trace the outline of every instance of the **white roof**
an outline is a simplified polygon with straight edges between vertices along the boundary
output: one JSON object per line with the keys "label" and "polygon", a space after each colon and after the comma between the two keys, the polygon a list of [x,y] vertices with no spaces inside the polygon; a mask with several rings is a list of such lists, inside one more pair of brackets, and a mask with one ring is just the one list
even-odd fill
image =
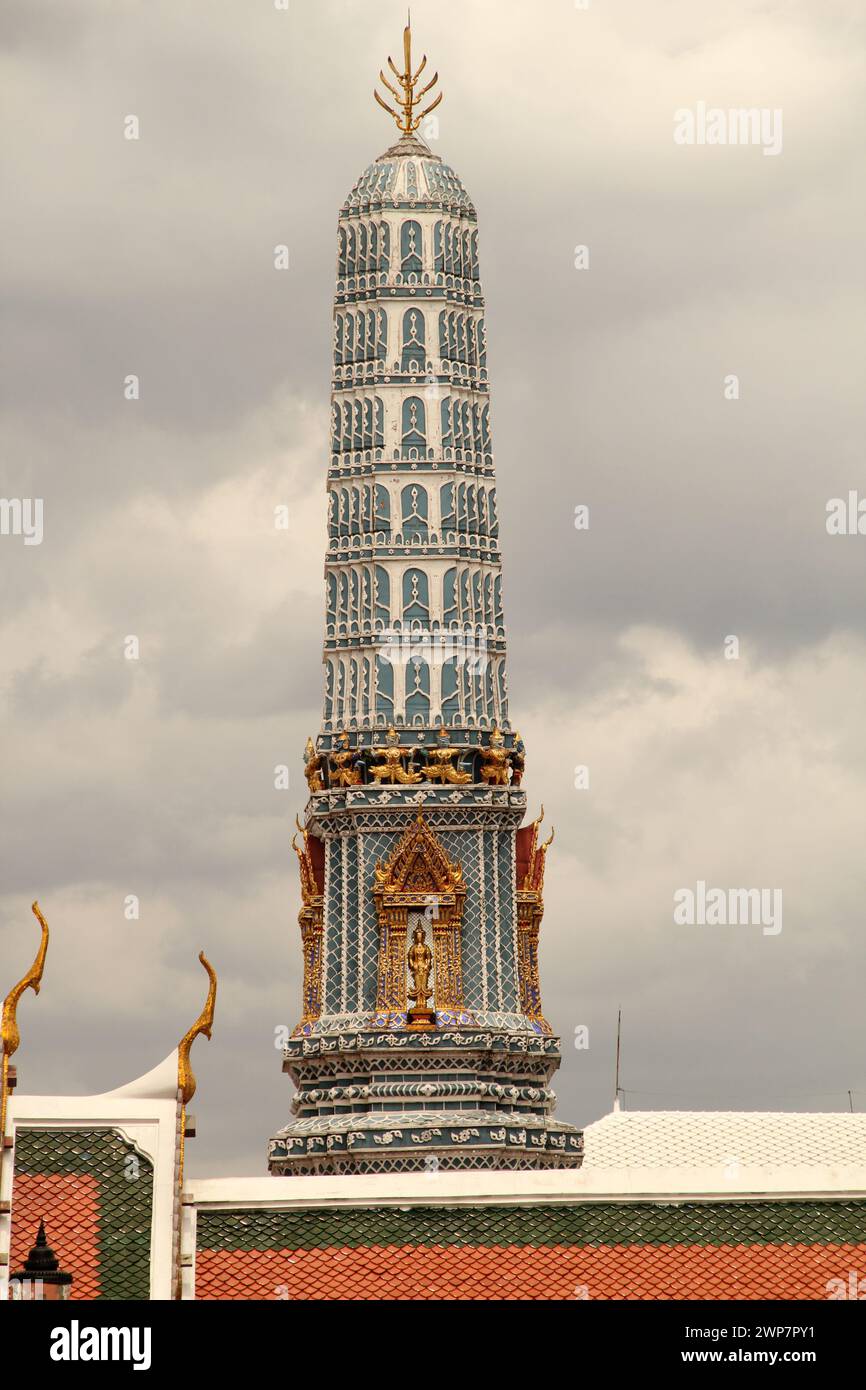
{"label": "white roof", "polygon": [[866,1167],[866,1113],[713,1112],[705,1111],[618,1111],[586,1126],[584,1169],[757,1167],[788,1168],[851,1166]]}
{"label": "white roof", "polygon": [[613,1112],[585,1128],[586,1157],[580,1168],[521,1171],[438,1171],[433,1182],[428,1172],[352,1175],[187,1179],[185,1189],[198,1207],[265,1206],[284,1208],[335,1205],[464,1205],[629,1200],[647,1201],[796,1199],[837,1196],[866,1197],[866,1113],[662,1112]]}

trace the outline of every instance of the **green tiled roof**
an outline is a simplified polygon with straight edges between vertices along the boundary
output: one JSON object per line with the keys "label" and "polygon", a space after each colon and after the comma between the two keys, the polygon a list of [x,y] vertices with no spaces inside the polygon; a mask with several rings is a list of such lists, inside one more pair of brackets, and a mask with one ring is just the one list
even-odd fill
{"label": "green tiled roof", "polygon": [[[153,1165],[120,1132],[105,1128],[73,1129],[19,1128],[15,1138],[14,1180],[23,1175],[35,1178],[61,1176],[70,1182],[54,1189],[49,1206],[31,1214],[17,1201],[13,1182],[13,1222],[44,1217],[56,1254],[62,1254],[64,1266],[76,1279],[76,1249],[90,1261],[92,1250],[98,1251],[98,1270],[93,1291],[88,1296],[104,1299],[148,1299],[150,1295],[150,1267],[153,1184]],[[94,1228],[81,1229],[78,1177],[94,1179],[98,1196],[98,1219]]]}
{"label": "green tiled roof", "polygon": [[866,1241],[866,1201],[809,1200],[805,1201],[676,1202],[585,1202],[563,1205],[415,1207],[405,1211],[395,1207],[279,1210],[199,1210],[197,1221],[197,1248],[212,1250],[300,1250],[371,1245],[443,1245],[490,1246],[615,1245],[842,1244]]}

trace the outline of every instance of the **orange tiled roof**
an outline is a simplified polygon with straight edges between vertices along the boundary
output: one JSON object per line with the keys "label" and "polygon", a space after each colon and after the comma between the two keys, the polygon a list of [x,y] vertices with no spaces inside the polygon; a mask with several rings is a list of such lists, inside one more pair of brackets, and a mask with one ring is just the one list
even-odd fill
{"label": "orange tiled roof", "polygon": [[196,1292],[203,1299],[775,1299],[827,1299],[834,1280],[847,1281],[851,1270],[866,1270],[866,1200],[590,1201],[555,1204],[380,1207],[241,1208],[201,1210],[197,1219]]}
{"label": "orange tiled roof", "polygon": [[681,1246],[655,1245],[576,1247],[379,1246],[270,1251],[199,1251],[196,1260],[196,1291],[199,1299],[248,1300],[623,1300],[827,1299],[831,1279],[848,1280],[850,1270],[866,1269],[866,1244],[851,1245]]}
{"label": "orange tiled roof", "polygon": [[40,1220],[45,1218],[48,1241],[63,1270],[73,1274],[71,1299],[96,1299],[100,1294],[99,1272],[100,1262],[99,1239],[99,1185],[94,1177],[87,1175],[31,1175],[22,1173],[15,1176],[12,1218],[10,1273],[21,1269],[36,1238]]}

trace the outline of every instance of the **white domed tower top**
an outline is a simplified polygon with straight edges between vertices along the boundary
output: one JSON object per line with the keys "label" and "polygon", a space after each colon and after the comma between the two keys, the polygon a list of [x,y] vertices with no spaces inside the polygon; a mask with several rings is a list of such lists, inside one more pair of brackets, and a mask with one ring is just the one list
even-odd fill
{"label": "white domed tower top", "polygon": [[[401,90],[397,90],[381,69],[378,77],[397,104],[398,111],[374,89],[374,96],[379,105],[395,119],[400,135],[398,141],[366,169],[347,200],[346,207],[351,208],[367,202],[381,202],[386,199],[397,205],[459,209],[474,216],[474,209],[463,185],[454,173],[417,133],[423,119],[439,105],[443,97],[441,91],[421,110],[424,98],[438,82],[438,71],[421,88],[417,85],[426,69],[427,58],[425,53],[416,71],[412,73],[411,28],[408,22],[404,32],[404,70],[399,72],[389,55],[388,64]],[[420,172],[416,165],[422,160]]]}
{"label": "white domed tower top", "polygon": [[475,209],[465,188],[454,170],[437,155],[417,133],[402,134],[400,139],[364,170],[344,204],[343,211],[364,210],[391,206],[448,210],[475,218]]}

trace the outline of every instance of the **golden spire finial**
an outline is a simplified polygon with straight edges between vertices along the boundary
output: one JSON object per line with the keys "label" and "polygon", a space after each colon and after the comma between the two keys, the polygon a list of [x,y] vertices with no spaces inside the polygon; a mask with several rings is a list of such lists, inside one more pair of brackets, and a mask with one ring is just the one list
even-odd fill
{"label": "golden spire finial", "polygon": [[204,1008],[196,1021],[186,1033],[178,1046],[178,1088],[182,1095],[183,1105],[188,1105],[196,1090],[196,1080],[190,1065],[190,1051],[193,1041],[199,1034],[203,1034],[210,1040],[214,1015],[217,985],[217,978],[215,972],[202,951],[198,958],[209,976],[209,988]]}
{"label": "golden spire finial", "polygon": [[438,71],[427,84],[416,92],[416,84],[427,63],[426,53],[413,76],[411,48],[411,17],[409,13],[404,31],[404,71],[400,73],[389,56],[387,62],[403,91],[398,91],[380,70],[380,80],[395,99],[400,110],[395,110],[374,89],[374,96],[379,105],[394,118],[401,133],[410,134],[417,130],[422,119],[441,102],[443,94],[439,93],[431,103],[415,115],[415,109],[420,105],[422,97],[438,82]]}
{"label": "golden spire finial", "polygon": [[32,988],[35,994],[39,993],[49,938],[49,928],[39,908],[38,901],[34,901],[31,908],[41,927],[41,941],[34,963],[22,979],[8,993],[3,1003],[0,1025],[0,1048],[5,1059],[14,1054],[20,1043],[20,1035],[16,1019],[17,1006],[21,996],[27,988]]}

